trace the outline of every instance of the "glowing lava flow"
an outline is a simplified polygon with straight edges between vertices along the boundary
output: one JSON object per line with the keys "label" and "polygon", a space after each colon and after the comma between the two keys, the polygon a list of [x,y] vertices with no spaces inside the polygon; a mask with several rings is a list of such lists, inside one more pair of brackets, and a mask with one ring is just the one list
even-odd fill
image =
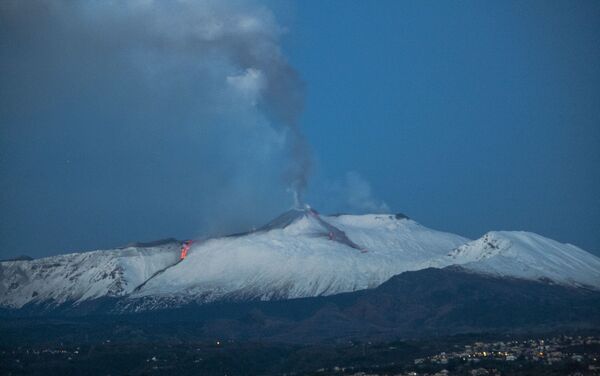
{"label": "glowing lava flow", "polygon": [[193,241],[191,240],[187,240],[182,247],[181,251],[180,260],[181,260],[185,259]]}

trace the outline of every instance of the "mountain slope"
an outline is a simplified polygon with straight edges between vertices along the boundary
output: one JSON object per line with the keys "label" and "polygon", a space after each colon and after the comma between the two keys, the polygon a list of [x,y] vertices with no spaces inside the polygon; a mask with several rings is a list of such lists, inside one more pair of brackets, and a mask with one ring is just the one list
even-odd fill
{"label": "mountain slope", "polygon": [[[103,342],[109,337],[113,342],[144,341],[161,342],[194,340],[225,341],[229,339],[271,342],[313,343],[323,341],[344,342],[349,339],[383,339],[447,335],[462,333],[495,332],[504,334],[517,331],[539,332],[600,327],[600,292],[519,279],[504,278],[469,272],[457,266],[443,269],[428,269],[403,273],[392,278],[377,288],[329,296],[273,301],[251,301],[230,303],[192,304],[176,309],[143,312],[133,315],[120,315],[117,319],[111,315],[64,315],[58,325],[50,319],[36,318],[14,321],[5,316],[0,322],[0,338],[15,338],[26,343],[35,341],[36,336],[48,342],[48,332],[52,333],[54,341],[73,342],[97,338]],[[51,330],[38,330],[50,326]]]}
{"label": "mountain slope", "polygon": [[75,303],[102,297],[115,297],[127,295],[156,272],[179,261],[180,242],[171,242],[153,247],[129,247],[122,249],[67,254],[28,261],[9,261],[0,263],[0,307],[19,308],[29,303],[42,303],[52,305],[58,305],[68,302]]}
{"label": "mountain slope", "polygon": [[140,311],[174,307],[196,302],[270,300],[323,296],[374,288],[402,272],[459,265],[473,273],[532,280],[600,290],[600,259],[572,245],[562,244],[535,234],[522,232],[491,232],[473,242],[458,235],[432,230],[402,215],[349,215],[325,216],[307,207],[288,211],[256,231],[193,242],[185,260],[179,261],[181,242],[171,240],[148,243],[137,243],[122,249],[69,254],[28,261],[0,261],[0,307],[16,309],[28,306],[55,307],[61,305],[78,305],[103,298],[117,298],[117,311]]}
{"label": "mountain slope", "polygon": [[56,305],[66,303],[76,304],[101,297],[124,297],[120,307],[125,310],[151,309],[183,304],[193,301],[205,302],[217,300],[278,299],[326,295],[376,287],[394,275],[407,270],[417,270],[429,266],[434,257],[440,257],[469,240],[460,236],[429,229],[403,216],[386,215],[342,216],[332,217],[320,215],[311,208],[291,210],[258,230],[253,232],[194,242],[184,262],[177,263],[181,243],[175,242],[150,244],[152,247],[140,247],[57,256],[31,261],[0,262],[0,306],[18,308],[30,303]]}
{"label": "mountain slope", "polygon": [[479,239],[460,246],[440,261],[440,265],[459,264],[470,270],[489,274],[535,280],[543,280],[571,286],[600,289],[600,258],[593,255],[571,244],[563,244],[536,234],[528,232],[510,231],[496,231],[487,233]]}
{"label": "mountain slope", "polygon": [[331,217],[321,216],[310,208],[287,213],[258,231],[243,235],[208,240],[192,247],[186,260],[150,281],[140,290],[131,295],[129,308],[144,309],[180,304],[194,300],[206,302],[222,299],[230,300],[251,299],[271,300],[327,295],[376,287],[391,277],[404,271],[421,269],[428,266],[434,256],[440,257],[467,240],[457,235],[431,230],[409,219],[388,215],[375,215]]}

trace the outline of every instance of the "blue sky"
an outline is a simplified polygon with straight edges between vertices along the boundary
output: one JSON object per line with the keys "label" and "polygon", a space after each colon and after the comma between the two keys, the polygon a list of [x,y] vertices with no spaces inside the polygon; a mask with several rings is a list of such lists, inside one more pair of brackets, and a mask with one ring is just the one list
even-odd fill
{"label": "blue sky", "polygon": [[[600,254],[600,40],[600,3],[593,1],[494,1],[484,2],[374,1],[230,2],[207,11],[200,1],[184,12],[166,2],[137,18],[138,12],[98,3],[25,3],[7,1],[0,8],[0,157],[0,258],[26,253],[36,257],[75,250],[102,248],[171,236],[185,238],[243,230],[259,225],[290,206],[289,180],[305,174],[305,160],[312,160],[305,200],[323,212],[393,211],[405,213],[425,225],[475,238],[490,230],[527,230]],[[250,21],[228,31],[225,37],[200,46],[188,42],[198,27],[213,39],[212,22],[229,19],[231,14]]]}
{"label": "blue sky", "polygon": [[318,158],[318,174],[329,177],[354,169],[369,181],[376,195],[395,210],[405,212],[425,224],[476,238],[490,229],[532,231],[594,251],[600,251],[600,101],[600,3],[591,1],[408,2],[404,1],[348,2],[298,2],[285,46],[291,60],[307,84],[307,103],[302,122]]}

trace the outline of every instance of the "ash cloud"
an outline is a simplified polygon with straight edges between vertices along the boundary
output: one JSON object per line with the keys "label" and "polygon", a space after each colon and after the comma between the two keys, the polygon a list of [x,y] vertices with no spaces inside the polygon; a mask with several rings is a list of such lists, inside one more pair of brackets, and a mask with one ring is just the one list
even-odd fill
{"label": "ash cloud", "polygon": [[101,247],[164,235],[188,236],[199,231],[216,233],[243,230],[274,215],[289,205],[289,189],[300,196],[305,188],[311,164],[309,148],[298,125],[304,98],[303,84],[282,53],[279,44],[283,31],[270,10],[253,2],[191,1],[139,1],[124,2],[4,1],[0,4],[0,61],[2,85],[0,94],[1,136],[0,185],[5,193],[0,202],[4,216],[0,243],[17,253],[30,252],[37,240],[52,238],[45,250],[62,251],[97,245]]}

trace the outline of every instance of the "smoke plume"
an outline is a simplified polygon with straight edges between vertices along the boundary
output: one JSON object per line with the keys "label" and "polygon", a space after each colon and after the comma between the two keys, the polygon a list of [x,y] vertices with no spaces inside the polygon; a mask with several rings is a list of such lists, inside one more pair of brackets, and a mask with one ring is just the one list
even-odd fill
{"label": "smoke plume", "polygon": [[[2,122],[0,183],[6,194],[0,203],[4,213],[21,221],[20,226],[1,226],[28,229],[44,239],[50,233],[58,239],[47,247],[60,250],[156,237],[161,234],[182,236],[200,230],[219,233],[245,229],[276,214],[289,204],[290,192],[300,201],[310,169],[310,152],[298,124],[303,105],[304,89],[301,80],[283,55],[279,44],[284,32],[269,9],[252,2],[194,1],[50,1],[28,2],[7,0],[0,3],[1,78],[0,107]],[[1,234],[6,246],[29,246],[17,240],[27,237],[28,233]],[[66,244],[64,234],[73,231],[84,232]]]}

